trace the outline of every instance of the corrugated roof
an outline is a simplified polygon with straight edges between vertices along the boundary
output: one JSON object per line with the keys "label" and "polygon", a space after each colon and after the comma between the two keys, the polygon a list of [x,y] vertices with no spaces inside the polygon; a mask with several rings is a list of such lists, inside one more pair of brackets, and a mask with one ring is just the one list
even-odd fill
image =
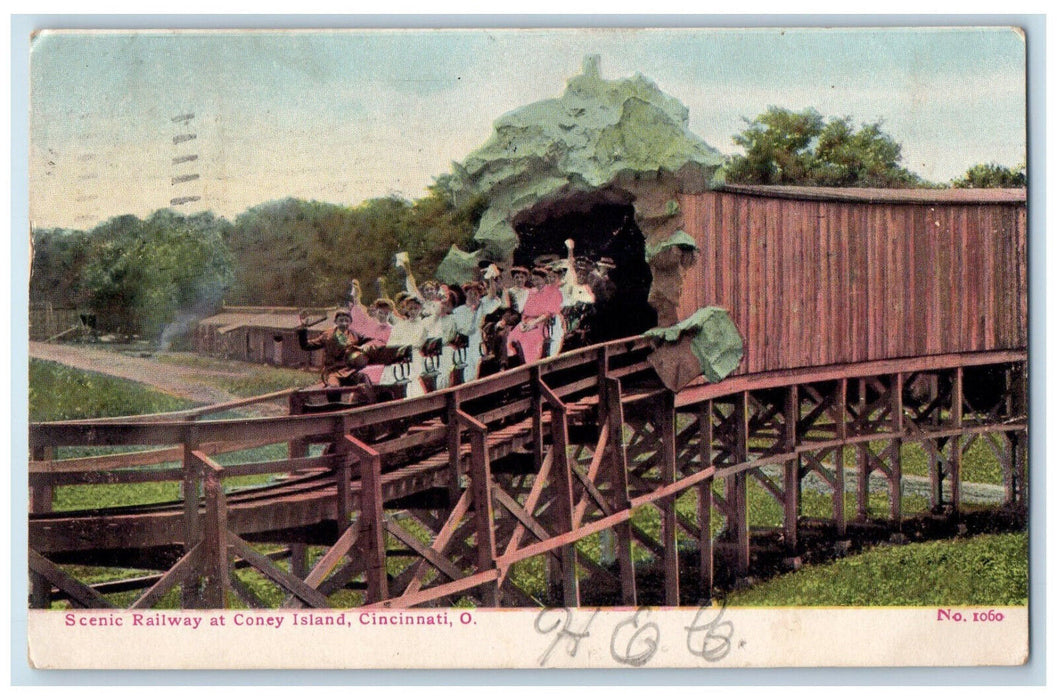
{"label": "corrugated roof", "polygon": [[727,184],[716,189],[722,192],[791,199],[860,202],[897,203],[979,204],[1026,203],[1026,188],[1011,189],[995,188],[969,189],[943,189],[847,188],[791,186],[741,185]]}

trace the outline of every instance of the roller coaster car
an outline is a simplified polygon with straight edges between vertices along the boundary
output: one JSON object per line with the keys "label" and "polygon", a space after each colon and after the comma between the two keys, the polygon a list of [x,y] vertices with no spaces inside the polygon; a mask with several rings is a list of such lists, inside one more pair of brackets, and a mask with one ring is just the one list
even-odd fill
{"label": "roller coaster car", "polygon": [[[325,389],[323,402],[308,400],[302,403],[301,413],[316,413],[336,411],[402,398],[406,395],[406,381],[391,385],[376,385],[360,370],[352,372],[344,371],[338,375],[339,386],[326,385],[321,383],[305,388],[313,397],[318,396],[320,391]],[[366,351],[370,365],[405,365],[411,361],[412,350],[410,346],[394,347],[384,346]],[[397,374],[407,375],[407,371]]]}

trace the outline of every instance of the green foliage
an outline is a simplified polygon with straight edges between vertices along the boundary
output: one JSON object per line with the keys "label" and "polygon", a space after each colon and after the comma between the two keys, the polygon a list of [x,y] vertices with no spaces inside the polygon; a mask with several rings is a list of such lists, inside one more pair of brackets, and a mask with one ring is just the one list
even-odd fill
{"label": "green foliage", "polygon": [[1014,169],[994,163],[981,164],[971,166],[963,177],[952,181],[952,186],[956,188],[1020,188],[1027,186],[1026,164],[1020,164]]}
{"label": "green foliage", "polygon": [[437,179],[426,196],[413,202],[397,197],[373,199],[352,207],[289,198],[256,206],[239,215],[233,224],[208,212],[187,217],[163,209],[142,220],[130,215],[115,217],[87,232],[47,229],[33,232],[34,255],[30,291],[31,301],[95,311],[100,331],[166,339],[174,328],[186,329],[189,319],[209,314],[224,300],[236,304],[284,306],[327,306],[344,302],[352,277],[362,280],[365,301],[374,297],[374,279],[385,276],[392,294],[404,284],[391,265],[395,252],[408,250],[412,267],[423,279],[431,274],[453,244],[467,249],[484,207],[480,198],[455,197],[448,176]]}
{"label": "green foliage", "polygon": [[31,359],[29,363],[29,421],[34,422],[134,415],[182,410],[193,406],[192,402],[149,389],[138,383],[91,372],[80,371],[54,362]]}
{"label": "green foliage", "polygon": [[99,330],[134,335],[157,337],[183,313],[201,313],[216,306],[230,282],[231,262],[222,236],[230,224],[208,213],[186,216],[160,209],[145,220],[129,215],[112,218],[88,232],[49,230],[34,232],[34,260],[30,288],[32,301],[90,309],[97,314]]}
{"label": "green foliage", "polygon": [[369,200],[354,208],[289,198],[255,207],[237,217],[227,241],[236,262],[236,283],[227,300],[233,303],[290,306],[329,306],[345,301],[351,278],[360,279],[365,301],[375,297],[374,279],[385,277],[389,295],[402,288],[403,280],[391,265],[394,254],[400,251],[408,251],[412,269],[423,279],[432,274],[452,244],[468,247],[482,208],[479,200],[456,201],[442,177],[431,188],[427,196],[413,202],[395,196]]}
{"label": "green foliage", "polygon": [[899,546],[884,546],[829,564],[813,567],[779,577],[748,590],[734,593],[726,599],[731,606],[871,606],[1026,605],[1028,593],[1028,538],[1026,532],[997,535],[985,535],[948,542],[932,542]]}
{"label": "green foliage", "polygon": [[726,182],[741,184],[791,185],[851,187],[912,187],[926,185],[920,178],[899,165],[902,147],[881,129],[881,122],[868,123],[855,130],[850,117],[826,119],[814,109],[809,108],[799,112],[772,106],[752,120],[744,119],[749,127],[733,138],[734,143],[745,149],[745,155],[734,156],[723,170]]}
{"label": "green foliage", "polygon": [[84,270],[92,256],[92,237],[89,233],[64,229],[39,229],[32,232],[32,266],[29,288],[29,296],[33,303],[48,303],[62,307],[68,306],[81,307],[87,303],[90,294],[83,281]]}

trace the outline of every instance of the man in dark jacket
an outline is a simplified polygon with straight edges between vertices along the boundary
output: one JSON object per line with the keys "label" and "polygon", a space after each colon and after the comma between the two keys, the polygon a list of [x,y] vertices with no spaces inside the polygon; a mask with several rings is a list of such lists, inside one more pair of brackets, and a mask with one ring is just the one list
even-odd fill
{"label": "man in dark jacket", "polygon": [[304,312],[299,313],[298,341],[302,350],[311,351],[322,349],[324,353],[323,367],[321,377],[324,384],[328,386],[351,386],[361,383],[360,371],[370,362],[367,353],[362,346],[370,340],[350,330],[351,314],[345,309],[338,309],[334,314],[335,326],[308,340],[308,315]]}

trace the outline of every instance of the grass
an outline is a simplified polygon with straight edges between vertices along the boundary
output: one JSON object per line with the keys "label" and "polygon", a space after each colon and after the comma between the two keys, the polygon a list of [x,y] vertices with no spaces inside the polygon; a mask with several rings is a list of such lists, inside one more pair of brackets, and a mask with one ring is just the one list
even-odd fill
{"label": "grass", "polygon": [[974,538],[880,547],[832,563],[804,568],[728,596],[727,603],[732,606],[761,607],[799,606],[859,606],[1026,605],[1028,596],[1028,538],[1026,532],[994,535],[979,535]]}
{"label": "grass", "polygon": [[203,370],[197,379],[241,398],[248,398],[286,389],[301,387],[315,383],[320,379],[317,372],[287,368],[283,368],[236,361],[202,357],[188,353],[165,353],[156,355],[154,359],[167,364]]}
{"label": "grass", "polygon": [[31,359],[29,365],[29,422],[70,420],[176,411],[194,407],[192,402],[157,391],[135,382],[71,368],[61,364],[42,360]]}

